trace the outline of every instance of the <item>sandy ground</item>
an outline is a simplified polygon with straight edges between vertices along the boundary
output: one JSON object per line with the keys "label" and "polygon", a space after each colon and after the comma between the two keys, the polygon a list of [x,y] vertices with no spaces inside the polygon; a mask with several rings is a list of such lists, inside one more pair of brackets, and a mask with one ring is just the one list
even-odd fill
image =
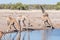
{"label": "sandy ground", "polygon": [[[1,31],[6,31],[8,27],[7,27],[7,20],[6,19],[8,16],[12,16],[12,17],[17,18],[18,16],[22,14],[22,15],[25,15],[32,19],[31,19],[33,22],[30,23],[33,24],[36,28],[41,26],[39,26],[42,22],[41,22],[41,19],[38,18],[42,16],[42,13],[41,10],[6,10],[6,9],[0,9],[0,29]],[[49,16],[55,28],[60,28],[60,10],[46,10],[46,12],[48,12]],[[33,23],[34,22],[34,23]]]}

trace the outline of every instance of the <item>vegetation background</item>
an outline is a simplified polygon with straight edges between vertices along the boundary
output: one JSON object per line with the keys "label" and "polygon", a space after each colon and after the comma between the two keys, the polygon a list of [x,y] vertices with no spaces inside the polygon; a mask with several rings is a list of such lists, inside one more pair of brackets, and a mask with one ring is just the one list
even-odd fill
{"label": "vegetation background", "polygon": [[[26,5],[28,4],[17,3],[15,4],[0,4],[0,9],[8,9],[19,10],[23,10],[36,9],[40,9],[40,8],[40,4],[30,4]],[[60,8],[60,2],[56,3],[58,4],[42,4],[41,6],[42,6],[47,10],[53,10],[51,9],[59,10]]]}

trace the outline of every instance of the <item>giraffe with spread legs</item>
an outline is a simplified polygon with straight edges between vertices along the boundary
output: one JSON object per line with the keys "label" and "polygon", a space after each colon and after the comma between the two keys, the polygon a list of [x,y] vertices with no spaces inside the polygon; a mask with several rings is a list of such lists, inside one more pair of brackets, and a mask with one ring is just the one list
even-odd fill
{"label": "giraffe with spread legs", "polygon": [[13,26],[15,30],[21,30],[18,28],[20,28],[15,18],[9,16],[8,18],[7,16],[7,19],[8,31],[12,29]]}
{"label": "giraffe with spread legs", "polygon": [[[30,38],[28,28],[30,24],[30,20],[29,20],[28,16],[23,15],[19,15],[18,20],[18,24],[19,22],[20,28],[24,29],[22,28],[25,27],[26,27],[28,34],[28,40],[30,40]],[[20,35],[21,35],[21,34],[20,33]]]}
{"label": "giraffe with spread legs", "polygon": [[41,16],[43,17],[39,17],[44,21],[44,23],[47,28],[51,28],[54,29],[53,24],[51,21],[47,12],[45,12],[44,8],[41,6],[40,6],[42,10],[43,15]]}

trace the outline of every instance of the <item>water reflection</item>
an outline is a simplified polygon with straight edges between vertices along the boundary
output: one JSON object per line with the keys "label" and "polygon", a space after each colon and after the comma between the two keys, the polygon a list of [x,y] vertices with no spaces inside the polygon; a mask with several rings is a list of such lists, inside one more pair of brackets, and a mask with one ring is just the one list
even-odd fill
{"label": "water reflection", "polygon": [[[56,29],[52,31],[51,30],[47,32],[49,33],[47,34],[48,36],[48,40],[59,40],[60,38],[60,29]],[[31,31],[30,34],[30,40],[43,40],[41,39],[42,37],[42,30],[38,31]],[[2,40],[16,40],[16,37],[17,33],[9,33],[11,34],[7,34],[2,37]],[[23,36],[25,35],[24,40],[28,40],[27,37],[28,39],[27,34],[27,32],[26,31],[21,33],[22,37],[21,35],[21,40],[23,40]]]}

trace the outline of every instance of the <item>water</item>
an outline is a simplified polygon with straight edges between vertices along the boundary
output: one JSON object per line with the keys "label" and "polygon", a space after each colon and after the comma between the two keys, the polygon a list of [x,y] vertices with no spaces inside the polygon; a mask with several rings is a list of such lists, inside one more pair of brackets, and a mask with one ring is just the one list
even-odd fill
{"label": "water", "polygon": [[[60,38],[60,29],[55,29],[52,31],[50,30],[47,35],[48,35],[47,39],[50,40],[59,40]],[[41,31],[34,31],[30,32],[30,40],[42,40],[42,34],[43,30],[39,30]],[[2,37],[2,40],[16,40],[16,37],[17,33],[10,33],[12,34],[7,34]],[[22,32],[21,36],[22,34],[21,39],[22,40],[24,35],[25,35],[24,40],[29,40],[26,38],[28,38],[27,34],[26,30],[25,32]]]}

